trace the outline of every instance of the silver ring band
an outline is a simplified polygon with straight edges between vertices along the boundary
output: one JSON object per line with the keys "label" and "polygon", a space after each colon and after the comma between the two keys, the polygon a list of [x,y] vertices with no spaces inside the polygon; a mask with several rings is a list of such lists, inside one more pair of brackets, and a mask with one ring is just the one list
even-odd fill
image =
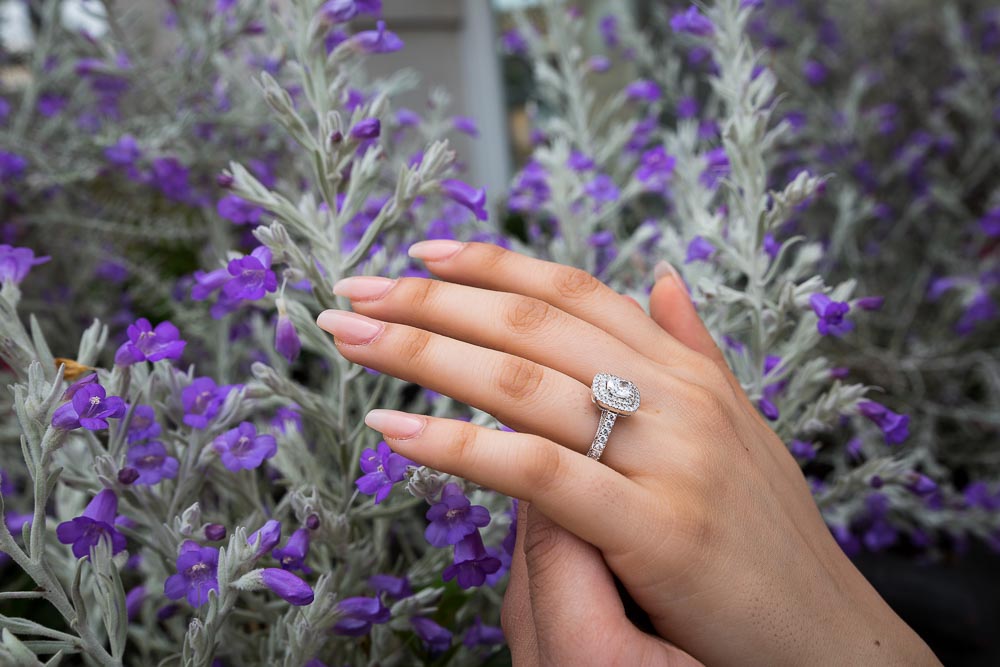
{"label": "silver ring band", "polygon": [[592,385],[592,392],[591,399],[601,410],[601,416],[595,436],[587,456],[595,460],[599,460],[607,444],[611,431],[619,416],[630,416],[638,410],[640,403],[639,391],[635,384],[618,376],[606,373],[598,373],[594,378]]}

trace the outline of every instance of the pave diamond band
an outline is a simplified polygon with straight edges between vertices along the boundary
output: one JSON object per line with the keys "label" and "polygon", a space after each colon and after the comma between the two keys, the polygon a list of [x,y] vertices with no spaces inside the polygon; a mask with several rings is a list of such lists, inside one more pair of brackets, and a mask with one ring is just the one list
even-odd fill
{"label": "pave diamond band", "polygon": [[597,431],[587,456],[598,461],[607,444],[612,429],[619,416],[630,416],[638,410],[640,403],[639,389],[631,382],[620,377],[605,373],[598,373],[594,378],[592,385],[592,400],[602,411]]}

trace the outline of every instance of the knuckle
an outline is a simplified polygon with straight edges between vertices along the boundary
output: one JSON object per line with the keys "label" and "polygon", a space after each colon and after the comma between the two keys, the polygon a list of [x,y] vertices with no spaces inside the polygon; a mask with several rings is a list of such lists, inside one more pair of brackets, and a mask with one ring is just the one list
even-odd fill
{"label": "knuckle", "polygon": [[454,436],[447,444],[447,460],[453,463],[457,469],[465,469],[469,464],[473,456],[474,447],[477,439],[477,429],[473,424],[463,422],[459,424]]}
{"label": "knuckle", "polygon": [[695,418],[704,431],[717,434],[721,431],[729,432],[731,428],[731,414],[725,401],[720,397],[716,391],[701,385],[691,384],[687,388],[685,399],[689,404]]}
{"label": "knuckle", "polygon": [[505,311],[504,317],[508,328],[512,333],[521,335],[534,333],[541,329],[555,314],[552,306],[540,300],[531,298],[517,299],[517,303]]}
{"label": "knuckle", "polygon": [[400,354],[405,361],[413,365],[418,365],[426,355],[431,342],[431,334],[425,330],[417,329],[412,329],[404,336],[400,346]]}
{"label": "knuckle", "polygon": [[418,278],[405,278],[400,280],[397,286],[397,290],[414,310],[418,311],[430,305],[440,285],[438,281]]}
{"label": "knuckle", "polygon": [[508,255],[508,251],[499,245],[484,243],[476,243],[475,245],[478,254],[477,261],[480,270],[487,273],[499,267],[505,260]]}
{"label": "knuckle", "polygon": [[600,288],[601,283],[583,269],[565,267],[558,270],[555,275],[554,284],[555,289],[561,296],[571,299],[580,299],[591,295]]}
{"label": "knuckle", "polygon": [[533,575],[544,577],[547,570],[561,562],[557,552],[559,529],[557,525],[549,520],[533,521],[530,518],[525,531],[524,551],[529,570]]}
{"label": "knuckle", "polygon": [[[563,465],[562,452],[559,446],[544,440],[540,440],[520,449],[520,458],[515,467],[522,471],[531,489],[540,494],[547,494],[562,478],[561,469]],[[531,516],[526,512],[525,517]]]}
{"label": "knuckle", "polygon": [[538,389],[544,377],[544,372],[541,366],[520,357],[508,356],[501,362],[497,378],[497,386],[504,396],[515,401],[522,401],[532,396]]}

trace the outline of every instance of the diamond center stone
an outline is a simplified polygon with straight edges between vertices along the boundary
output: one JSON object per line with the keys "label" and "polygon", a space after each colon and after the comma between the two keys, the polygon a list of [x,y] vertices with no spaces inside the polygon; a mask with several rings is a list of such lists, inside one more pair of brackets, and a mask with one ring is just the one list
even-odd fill
{"label": "diamond center stone", "polygon": [[611,378],[607,381],[606,386],[607,390],[614,396],[625,400],[631,396],[631,390],[630,383],[627,382],[618,378]]}

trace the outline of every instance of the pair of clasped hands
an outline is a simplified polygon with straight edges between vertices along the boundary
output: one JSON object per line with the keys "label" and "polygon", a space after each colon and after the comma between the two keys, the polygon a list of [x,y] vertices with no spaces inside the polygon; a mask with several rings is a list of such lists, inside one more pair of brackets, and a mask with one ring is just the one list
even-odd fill
{"label": "pair of clasped hands", "polygon": [[[408,251],[440,279],[353,277],[338,282],[333,292],[350,300],[353,311],[327,310],[316,320],[348,360],[448,395],[491,414],[516,432],[490,429],[455,420],[377,409],[365,418],[393,450],[415,461],[520,499],[515,553],[501,616],[514,665],[940,665],[928,647],[888,606],[843,553],[823,521],[798,464],[749,401],[696,312],[681,278],[666,264],[659,265],[648,316],[635,300],[617,293],[583,271],[531,258],[489,244],[436,240],[417,243]],[[591,400],[591,379],[602,371],[626,378],[640,388],[642,405],[634,415],[618,419],[600,462],[586,457],[601,414]],[[613,575],[648,616],[658,636],[642,632],[627,618]]]}

